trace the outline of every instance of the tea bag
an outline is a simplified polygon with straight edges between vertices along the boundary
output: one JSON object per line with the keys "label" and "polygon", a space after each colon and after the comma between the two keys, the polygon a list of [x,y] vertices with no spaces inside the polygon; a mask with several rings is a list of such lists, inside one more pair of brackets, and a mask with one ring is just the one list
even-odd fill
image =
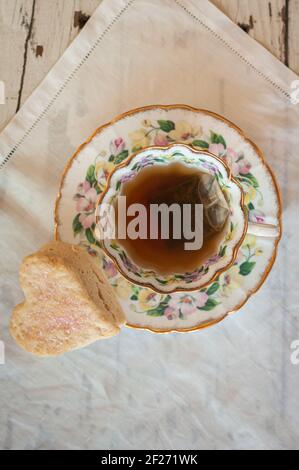
{"label": "tea bag", "polygon": [[165,203],[169,205],[175,203],[182,205],[183,204],[203,204],[204,212],[204,239],[216,232],[219,232],[223,229],[229,214],[229,208],[226,200],[215,176],[208,173],[200,172],[186,177],[184,181],[175,187],[166,189],[164,193],[159,193],[159,201],[155,200],[154,203]]}
{"label": "tea bag", "polygon": [[200,200],[204,207],[204,214],[206,218],[211,229],[213,229],[216,233],[222,230],[225,224],[229,214],[229,207],[227,202],[216,178],[216,177],[207,173],[200,173],[198,181],[198,192]]}

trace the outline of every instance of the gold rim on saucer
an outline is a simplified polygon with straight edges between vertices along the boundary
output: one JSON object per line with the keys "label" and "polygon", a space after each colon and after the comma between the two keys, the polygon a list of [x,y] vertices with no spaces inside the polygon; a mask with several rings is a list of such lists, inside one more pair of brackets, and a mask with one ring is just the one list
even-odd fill
{"label": "gold rim on saucer", "polygon": [[218,114],[208,110],[193,107],[189,105],[181,104],[172,104],[170,105],[150,105],[136,108],[118,115],[108,122],[102,125],[95,130],[85,142],[81,144],[69,159],[64,168],[60,181],[58,194],[56,198],[54,210],[54,238],[59,241],[59,235],[58,230],[59,224],[58,209],[62,194],[62,189],[64,185],[65,178],[74,160],[84,147],[91,142],[94,137],[99,134],[108,127],[125,118],[131,116],[147,111],[156,110],[162,110],[166,111],[174,109],[188,110],[193,112],[210,116],[221,122],[225,123],[229,127],[235,130],[241,137],[241,138],[253,148],[261,163],[266,169],[271,178],[274,189],[277,197],[278,207],[278,233],[273,250],[272,255],[259,281],[255,287],[248,290],[244,300],[237,304],[235,308],[227,312],[221,317],[190,328],[170,329],[158,329],[126,323],[126,327],[144,330],[160,334],[175,333],[185,333],[204,329],[221,322],[230,315],[240,310],[250,297],[258,291],[264,283],[270,272],[276,259],[278,246],[280,240],[282,236],[282,199],[280,190],[275,176],[271,168],[266,161],[262,152],[255,143],[248,138],[240,128],[230,121]]}

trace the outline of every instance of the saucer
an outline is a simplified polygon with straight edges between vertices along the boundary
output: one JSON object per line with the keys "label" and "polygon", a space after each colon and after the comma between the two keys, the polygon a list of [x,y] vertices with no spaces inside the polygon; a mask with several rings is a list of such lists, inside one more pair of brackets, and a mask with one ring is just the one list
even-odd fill
{"label": "saucer", "polygon": [[[86,143],[80,146],[67,164],[63,173],[55,208],[55,238],[71,243],[83,245],[101,264],[123,308],[127,318],[127,326],[146,329],[158,333],[191,331],[203,328],[219,322],[229,314],[240,309],[253,293],[261,287],[272,267],[276,256],[277,246],[281,236],[281,202],[278,188],[274,175],[257,146],[244,136],[242,131],[224,118],[209,111],[197,109],[184,105],[174,105],[166,106],[158,105],[136,109],[121,115],[96,130]],[[114,167],[139,150],[153,145],[163,147],[176,142],[192,145],[196,149],[204,149],[221,158],[230,166],[232,173],[242,186],[245,193],[245,204],[247,208],[250,222],[278,227],[277,237],[246,235],[233,266],[223,273],[208,286],[194,292],[180,292],[169,294],[159,294],[150,289],[132,284],[119,274],[111,260],[103,254],[94,235],[95,205],[99,195],[105,188],[109,174]]]}

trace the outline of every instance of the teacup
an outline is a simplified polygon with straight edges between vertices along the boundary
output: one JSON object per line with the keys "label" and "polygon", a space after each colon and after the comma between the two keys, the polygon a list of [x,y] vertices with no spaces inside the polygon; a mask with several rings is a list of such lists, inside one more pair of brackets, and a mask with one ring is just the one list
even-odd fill
{"label": "teacup", "polygon": [[192,291],[201,289],[209,284],[234,263],[239,249],[245,237],[248,225],[248,219],[247,212],[244,206],[244,194],[241,186],[232,176],[230,169],[221,159],[207,151],[203,150],[198,151],[185,144],[174,144],[167,147],[149,147],[136,153],[117,166],[110,175],[105,190],[99,197],[97,204],[97,214],[102,205],[113,205],[122,192],[124,186],[128,181],[132,181],[144,168],[155,165],[167,166],[173,163],[178,163],[193,170],[212,175],[217,181],[225,197],[229,210],[228,220],[221,234],[221,239],[217,247],[217,251],[191,272],[162,274],[154,270],[139,266],[130,256],[121,243],[114,238],[103,238],[99,225],[99,216],[97,215],[97,226],[95,232],[97,238],[101,240],[101,245],[106,254],[113,260],[120,273],[128,280],[135,284],[150,288],[159,293],[170,293],[180,291]]}

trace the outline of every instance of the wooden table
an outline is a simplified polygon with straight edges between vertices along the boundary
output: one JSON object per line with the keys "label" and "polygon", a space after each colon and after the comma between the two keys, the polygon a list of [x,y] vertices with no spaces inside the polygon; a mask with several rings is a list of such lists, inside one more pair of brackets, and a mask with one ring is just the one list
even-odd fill
{"label": "wooden table", "polygon": [[[0,106],[0,131],[44,77],[87,21],[93,12],[102,0],[0,0],[0,79],[4,81],[6,86],[6,104]],[[261,43],[277,57],[297,73],[299,73],[299,0],[212,0],[212,2],[226,14],[246,32]]]}

